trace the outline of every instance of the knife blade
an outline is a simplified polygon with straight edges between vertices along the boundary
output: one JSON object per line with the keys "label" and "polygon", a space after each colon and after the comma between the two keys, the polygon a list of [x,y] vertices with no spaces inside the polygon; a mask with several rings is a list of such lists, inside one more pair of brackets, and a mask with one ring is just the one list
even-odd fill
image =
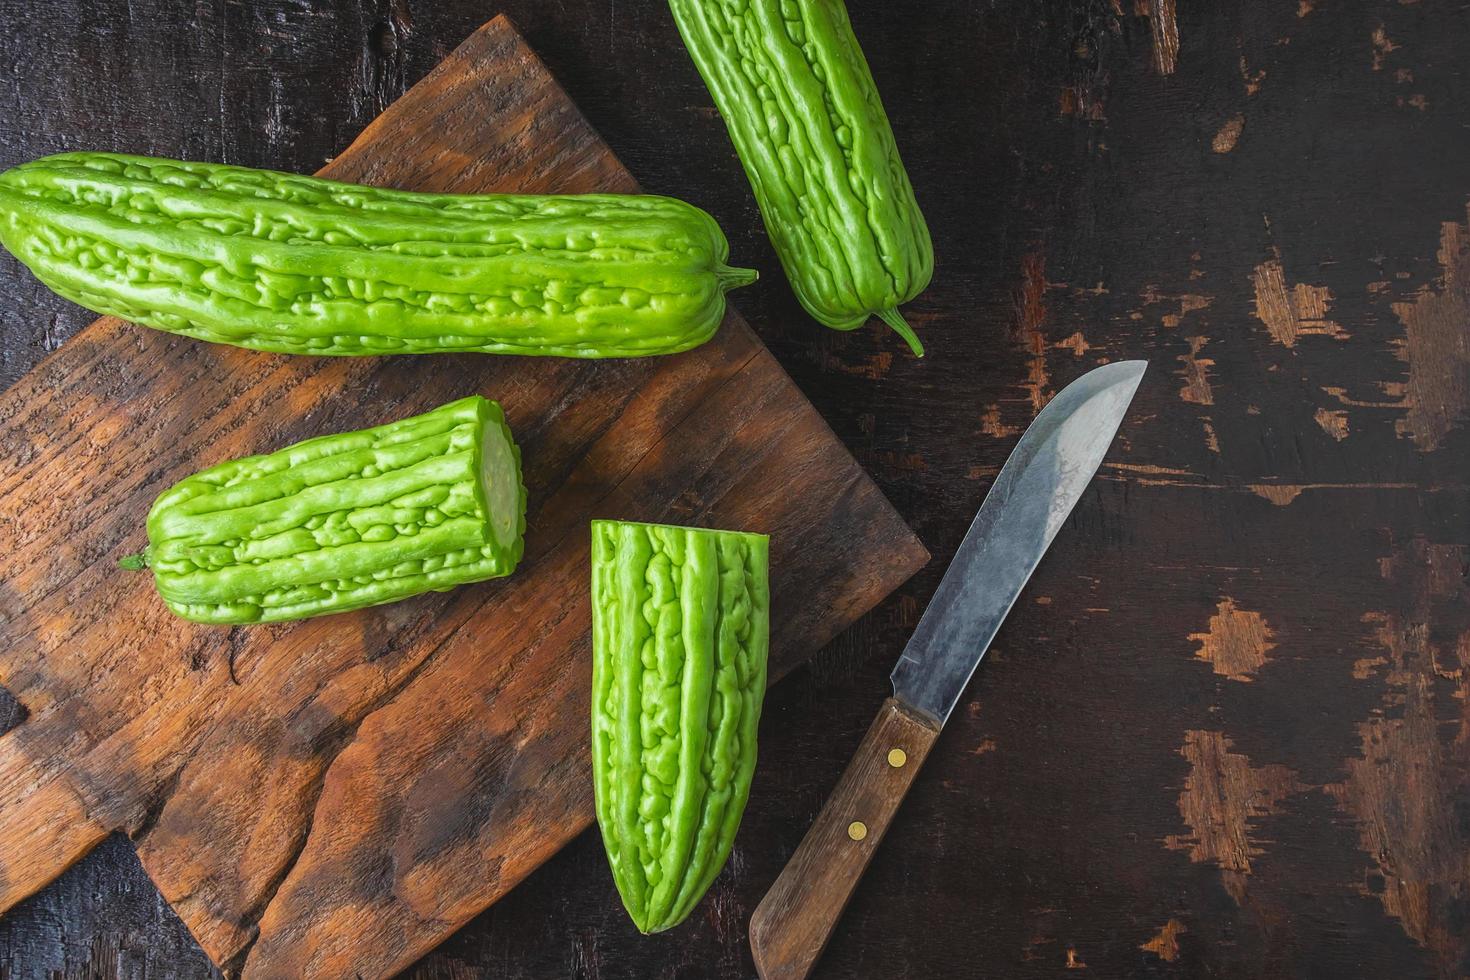
{"label": "knife blade", "polygon": [[1146,361],[1124,361],[1097,367],[1054,396],[1028,428],[996,478],[893,671],[893,690],[815,822],[751,918],[750,941],[756,968],[763,980],[800,980],[809,974],[909,787],[1014,602],[1102,462],[1146,369]]}
{"label": "knife blade", "polygon": [[1050,401],[1026,431],[995,480],[892,673],[895,698],[939,727],[947,720],[1004,619],[1099,466],[1141,381],[1146,361],[1124,361],[1101,366],[1076,380]]}

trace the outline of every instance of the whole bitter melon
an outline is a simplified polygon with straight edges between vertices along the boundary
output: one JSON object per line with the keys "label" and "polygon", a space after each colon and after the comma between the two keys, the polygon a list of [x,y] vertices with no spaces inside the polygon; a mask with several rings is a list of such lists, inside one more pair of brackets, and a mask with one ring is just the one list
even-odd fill
{"label": "whole bitter melon", "polygon": [[683,920],[707,890],[727,858],[749,793],[755,762],[757,727],[765,689],[769,625],[768,542],[764,535],[599,520],[592,524],[593,684],[592,747],[596,812],[617,886],[633,922],[645,933],[667,930]]}
{"label": "whole bitter melon", "polygon": [[687,350],[709,340],[723,318],[725,290],[754,281],[755,272],[727,267],[728,243],[713,219],[700,209],[674,199],[639,195],[437,195],[380,189],[270,171],[103,153],[65,153],[26,163],[0,174],[0,240],[51,289],[86,308],[195,338],[273,352],[348,355],[473,351],[591,358],[651,355]]}
{"label": "whole bitter melon", "polygon": [[770,237],[798,299],[814,318],[834,329],[853,330],[877,313],[921,355],[924,348],[896,309],[926,288],[934,270],[932,244],[871,74],[841,0],[669,0],[679,31],[723,118],[753,188]]}
{"label": "whole bitter melon", "polygon": [[345,611],[510,574],[522,555],[525,501],[518,451],[498,405],[477,395],[453,402],[424,414],[362,431],[323,436],[268,454],[225,462],[188,477],[158,497],[147,518],[149,546],[143,554],[122,560],[125,568],[151,567],[158,591],[170,609],[183,618],[209,624],[261,623]]}

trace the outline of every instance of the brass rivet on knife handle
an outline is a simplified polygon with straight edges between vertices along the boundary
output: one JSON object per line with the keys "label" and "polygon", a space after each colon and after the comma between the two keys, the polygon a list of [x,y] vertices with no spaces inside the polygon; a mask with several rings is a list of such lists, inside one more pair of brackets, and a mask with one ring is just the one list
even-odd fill
{"label": "brass rivet on knife handle", "polygon": [[938,730],[890,697],[883,705],[815,822],[751,918],[750,931],[752,955],[761,980],[802,980],[809,975],[860,876],[883,839],[904,796],[938,736]]}

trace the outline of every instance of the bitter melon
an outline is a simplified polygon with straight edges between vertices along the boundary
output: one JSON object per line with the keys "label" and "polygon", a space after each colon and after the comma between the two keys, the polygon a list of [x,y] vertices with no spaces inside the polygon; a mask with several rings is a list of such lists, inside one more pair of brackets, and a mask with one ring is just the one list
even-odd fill
{"label": "bitter melon", "polygon": [[799,301],[816,320],[838,330],[852,330],[876,313],[922,356],[923,346],[896,308],[925,289],[934,271],[932,243],[875,84],[841,0],[669,0],[678,29],[723,118],[754,191],[766,228]]}
{"label": "bitter melon", "polygon": [[152,568],[157,589],[169,608],[183,618],[207,624],[261,623],[340,612],[510,574],[523,552],[525,498],[518,451],[499,406],[477,395],[455,401],[427,413],[367,430],[319,437],[267,454],[225,462],[188,477],[156,498],[147,517],[149,545],[145,553],[122,560],[125,568]]}
{"label": "bitter melon", "polygon": [[17,166],[0,175],[0,241],[55,292],[92,310],[187,336],[272,352],[330,355],[425,353],[467,351],[595,358],[673,353],[697,346],[713,336],[723,316],[725,290],[754,281],[754,271],[727,267],[728,242],[710,215],[676,199],[637,195],[433,195],[360,186],[277,172],[104,153],[63,153]]}
{"label": "bitter melon", "polygon": [[748,796],[756,757],[756,733],[765,689],[769,627],[768,542],[764,535],[598,520],[592,524],[593,679],[592,750],[596,811],[615,881],[627,911],[641,932],[660,932],[681,922],[705,893],[727,859]]}

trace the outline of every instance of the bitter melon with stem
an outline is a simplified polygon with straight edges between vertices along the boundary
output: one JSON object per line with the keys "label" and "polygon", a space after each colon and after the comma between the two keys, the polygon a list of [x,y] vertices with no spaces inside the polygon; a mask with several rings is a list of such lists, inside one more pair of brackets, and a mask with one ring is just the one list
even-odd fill
{"label": "bitter melon with stem", "polygon": [[26,163],[0,174],[0,241],[54,291],[86,308],[191,337],[272,352],[329,355],[477,352],[596,358],[641,356],[689,350],[712,337],[724,315],[726,290],[755,280],[754,271],[727,267],[728,243],[715,221],[699,208],[671,198],[641,195],[439,195],[373,188],[278,172],[105,153],[65,153]]}
{"label": "bitter melon with stem", "polygon": [[934,259],[931,240],[874,81],[841,0],[669,0],[678,29],[723,118],[754,191],[766,228],[798,299],[814,318],[833,329],[852,330],[877,314],[922,356],[923,346],[896,308],[919,294],[931,280]]}
{"label": "bitter melon with stem", "polygon": [[518,450],[499,406],[477,395],[455,401],[424,414],[361,431],[321,436],[272,453],[221,463],[187,478],[157,497],[147,517],[149,545],[144,553],[121,560],[125,568],[150,568],[167,607],[185,619],[210,624],[243,624],[295,619],[350,610],[510,574],[522,556],[526,498]]}
{"label": "bitter melon with stem", "polygon": [[670,929],[688,916],[726,862],[747,800],[755,764],[757,727],[766,684],[769,623],[768,542],[764,535],[612,521],[594,521],[591,546],[593,633],[592,755],[596,812],[617,887],[634,924],[645,933]]}

